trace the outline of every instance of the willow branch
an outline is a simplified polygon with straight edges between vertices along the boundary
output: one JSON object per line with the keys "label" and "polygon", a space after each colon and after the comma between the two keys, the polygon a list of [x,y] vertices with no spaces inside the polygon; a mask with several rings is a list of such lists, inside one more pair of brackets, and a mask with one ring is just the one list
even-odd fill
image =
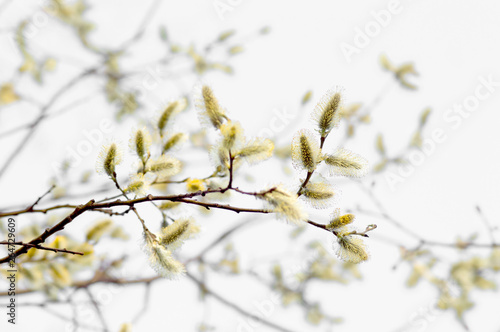
{"label": "willow branch", "polygon": [[[84,205],[78,206],[72,213],[50,229],[46,229],[43,233],[36,238],[30,241],[28,244],[33,245],[38,245],[42,243],[50,236],[55,233],[64,229],[66,225],[73,221],[77,217],[83,213],[91,208],[94,203],[94,200],[90,200],[89,202]],[[0,265],[16,258],[21,255],[27,253],[29,247],[25,245],[10,255],[0,259]]]}
{"label": "willow branch", "polygon": [[13,242],[4,241],[0,241],[0,245],[14,245],[27,247],[32,248],[37,248],[35,249],[50,251],[58,253],[58,252],[71,254],[76,255],[81,255],[83,256],[84,254],[80,252],[68,250],[65,248],[61,249],[49,247],[45,247],[40,245],[28,243],[25,243],[21,241]]}

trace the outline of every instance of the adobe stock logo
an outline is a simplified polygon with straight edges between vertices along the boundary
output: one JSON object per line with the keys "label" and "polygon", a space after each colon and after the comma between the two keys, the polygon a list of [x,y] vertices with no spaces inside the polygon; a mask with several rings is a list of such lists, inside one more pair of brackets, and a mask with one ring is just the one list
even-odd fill
{"label": "adobe stock logo", "polygon": [[213,6],[220,20],[225,20],[225,16],[227,12],[231,12],[244,1],[242,0],[214,0],[213,2]]}
{"label": "adobe stock logo", "polygon": [[396,190],[397,185],[404,183],[416,170],[416,168],[423,164],[436,151],[438,146],[447,140],[449,137],[448,133],[452,130],[458,130],[461,126],[464,120],[468,118],[479,108],[480,104],[492,96],[500,86],[500,81],[495,81],[492,74],[485,77],[481,76],[477,77],[479,82],[471,93],[448,109],[443,112],[443,120],[450,127],[442,126],[434,129],[429,137],[423,140],[422,148],[413,150],[407,156],[407,163],[399,165],[394,170],[388,170],[384,176],[387,183],[392,192]]}
{"label": "adobe stock logo", "polygon": [[339,45],[342,53],[348,64],[351,63],[353,55],[361,53],[364,48],[370,45],[371,41],[381,33],[382,29],[387,27],[391,23],[393,16],[400,14],[404,9],[399,0],[391,0],[387,5],[386,9],[382,9],[378,11],[371,11],[370,13],[371,19],[361,29],[358,25],[354,29],[354,35],[352,40],[352,44],[347,42],[343,42]]}
{"label": "adobe stock logo", "polygon": [[[58,5],[55,1],[45,0],[39,0],[39,8],[29,19],[25,20],[24,27],[22,34],[24,39],[29,40],[35,38],[38,34],[40,30],[46,27],[49,23],[50,18],[52,13],[56,13]],[[7,35],[11,47],[11,51],[17,52],[18,48],[17,36],[17,32],[12,32]]]}
{"label": "adobe stock logo", "polygon": [[257,136],[260,137],[272,139],[276,137],[280,133],[284,131],[287,127],[295,122],[294,120],[297,118],[298,112],[289,112],[286,107],[281,108],[274,108],[272,111],[272,116],[269,121],[267,127],[263,128],[259,131]]}

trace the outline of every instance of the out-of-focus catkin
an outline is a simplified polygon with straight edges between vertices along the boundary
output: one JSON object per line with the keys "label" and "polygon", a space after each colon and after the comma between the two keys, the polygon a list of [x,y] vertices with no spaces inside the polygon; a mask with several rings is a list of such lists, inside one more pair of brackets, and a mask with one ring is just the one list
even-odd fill
{"label": "out-of-focus catkin", "polygon": [[202,85],[199,89],[198,96],[195,101],[195,105],[198,110],[201,123],[208,123],[217,129],[219,129],[223,123],[226,118],[225,112],[220,105],[211,88],[206,85]]}

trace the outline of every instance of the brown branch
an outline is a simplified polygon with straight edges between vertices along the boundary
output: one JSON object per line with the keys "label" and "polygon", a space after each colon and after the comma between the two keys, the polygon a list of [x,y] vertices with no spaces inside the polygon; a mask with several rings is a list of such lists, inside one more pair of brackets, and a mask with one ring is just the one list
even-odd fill
{"label": "brown branch", "polygon": [[[117,206],[127,206],[135,212],[135,204],[160,200],[178,201],[184,203],[202,206],[208,209],[213,208],[228,210],[238,213],[242,212],[255,213],[270,213],[270,211],[259,209],[241,208],[223,204],[203,202],[195,200],[187,199],[187,198],[199,196],[203,196],[208,193],[217,192],[221,192],[225,189],[219,189],[217,190],[209,190],[202,192],[191,193],[178,195],[166,196],[155,196],[149,195],[145,197],[124,201],[118,200],[110,202],[96,203],[93,199],[84,205],[77,206],[71,214],[53,227],[44,231],[41,235],[29,242],[30,245],[38,245],[46,240],[51,235],[64,229],[64,227],[80,215],[86,211],[99,210],[105,208],[109,208]],[[25,254],[28,250],[28,246],[23,246],[12,254],[1,259],[0,260],[0,264],[5,263],[16,258],[20,255]],[[138,216],[142,223],[144,224],[144,221]],[[11,215],[8,213],[4,213],[4,215]]]}
{"label": "brown branch", "polygon": [[[78,206],[72,213],[50,229],[46,229],[43,233],[36,238],[30,241],[29,244],[34,245],[38,245],[42,243],[51,235],[55,233],[64,229],[64,227],[72,221],[81,214],[90,209],[94,203],[94,200],[90,200],[87,204]],[[15,258],[23,254],[27,253],[29,247],[25,245],[21,248],[17,250],[12,254],[0,259],[0,264],[6,263],[11,260],[15,260]]]}
{"label": "brown branch", "polygon": [[43,213],[45,214],[50,211],[58,209],[67,208],[76,208],[77,206],[78,205],[66,204],[61,204],[63,205],[58,205],[43,209],[33,209],[33,206],[28,207],[24,209],[13,211],[8,212],[0,213],[0,217],[13,216],[14,216],[26,213]]}
{"label": "brown branch", "polygon": [[[237,312],[251,319],[276,330],[284,332],[291,332],[291,331],[267,320],[251,313],[240,307],[236,303],[231,302],[209,288],[200,280],[188,273],[187,272],[186,276],[198,285],[198,286],[203,288],[204,292],[208,295],[212,296],[213,298]],[[105,271],[97,271],[94,276],[94,277],[88,280],[74,283],[70,286],[78,289],[83,288],[87,288],[92,285],[100,283],[108,283],[120,285],[145,284],[149,284],[155,281],[162,280],[166,280],[160,276],[132,279],[128,279],[115,278],[107,275]],[[40,290],[25,289],[27,290],[22,290],[16,291],[16,295],[32,293]],[[0,296],[6,296],[7,292],[1,292]]]}
{"label": "brown branch", "polygon": [[235,207],[230,205],[214,203],[202,202],[196,200],[186,199],[171,199],[172,201],[176,201],[185,203],[190,204],[202,206],[206,208],[207,209],[214,208],[227,210],[232,211],[238,213],[244,212],[253,213],[262,213],[264,214],[271,213],[271,211],[260,209],[245,208]]}
{"label": "brown branch", "polygon": [[233,170],[234,158],[231,153],[231,151],[229,151],[229,182],[227,187],[226,190],[232,188],[233,178]]}
{"label": "brown branch", "polygon": [[55,184],[51,186],[43,195],[39,196],[37,200],[28,208],[28,211],[33,210],[34,206],[36,206],[41,200],[42,199],[52,191],[56,186]]}
{"label": "brown branch", "polygon": [[306,186],[310,179],[313,173],[314,172],[309,171],[307,174],[306,178],[301,185],[297,192],[297,195],[298,197],[302,195],[301,190],[302,192],[302,189]]}
{"label": "brown branch", "polygon": [[21,241],[13,242],[4,241],[0,241],[0,245],[14,245],[23,246],[31,248],[36,248],[36,249],[49,251],[65,253],[76,255],[84,255],[83,253],[69,250],[65,249],[67,248],[60,249],[56,248],[46,247],[40,245],[28,243],[25,243]]}

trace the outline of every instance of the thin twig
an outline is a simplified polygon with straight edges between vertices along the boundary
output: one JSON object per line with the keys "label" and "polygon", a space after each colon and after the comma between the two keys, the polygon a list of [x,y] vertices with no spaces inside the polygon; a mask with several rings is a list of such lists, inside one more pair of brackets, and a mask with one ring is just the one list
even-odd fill
{"label": "thin twig", "polygon": [[102,312],[100,308],[98,303],[94,297],[90,289],[87,287],[88,288],[84,288],[84,289],[88,296],[90,300],[93,305],[97,315],[105,332],[109,331],[106,321]]}
{"label": "thin twig", "polygon": [[251,313],[232,302],[223,297],[209,288],[201,281],[188,272],[186,276],[198,285],[202,289],[204,293],[211,296],[218,301],[223,304],[237,312],[255,321],[274,329],[278,331],[287,332],[292,332],[292,331],[276,324],[261,317]]}
{"label": "thin twig", "polygon": [[478,213],[480,218],[484,224],[488,231],[491,241],[492,245],[496,244],[495,234],[495,230],[490,223],[486,217],[483,213],[480,207],[481,206],[476,206],[477,213]]}
{"label": "thin twig", "polygon": [[13,245],[22,246],[30,248],[37,248],[35,249],[50,251],[58,253],[58,252],[62,253],[66,253],[76,255],[85,255],[81,252],[78,252],[65,249],[67,248],[60,249],[56,248],[46,247],[40,245],[28,243],[25,243],[21,241],[13,242],[4,241],[0,241],[0,245]]}
{"label": "thin twig", "polygon": [[198,254],[187,260],[184,264],[187,265],[192,262],[194,261],[198,261],[221,242],[229,236],[239,230],[248,225],[255,224],[249,222],[249,219],[246,219],[241,222],[235,225],[227,230],[201,250],[200,250],[199,254]]}
{"label": "thin twig", "polygon": [[68,91],[74,86],[78,83],[84,78],[94,73],[98,70],[95,66],[84,71],[59,88],[56,92],[45,105],[41,108],[38,116],[33,122],[30,126],[30,130],[26,134],[22,140],[16,147],[11,154],[6,160],[4,164],[0,170],[0,178],[4,175],[6,171],[16,158],[20,155],[22,151],[26,146],[29,141],[33,136],[37,128],[41,123],[46,116],[47,110]]}

